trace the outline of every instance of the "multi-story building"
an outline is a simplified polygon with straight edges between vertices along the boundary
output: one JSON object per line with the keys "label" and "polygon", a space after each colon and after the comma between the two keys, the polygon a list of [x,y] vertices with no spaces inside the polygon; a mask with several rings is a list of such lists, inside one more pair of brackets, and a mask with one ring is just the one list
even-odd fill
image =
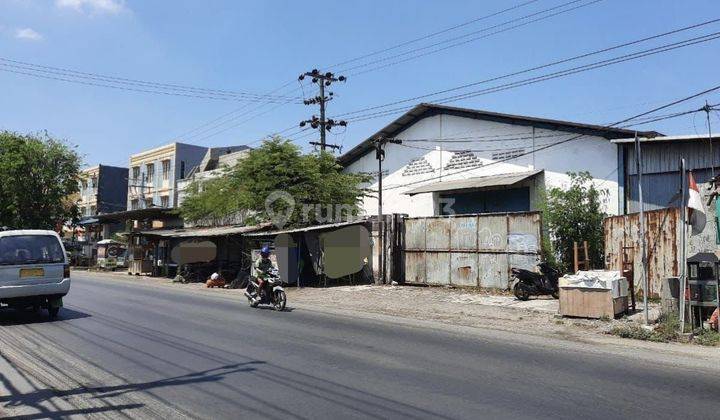
{"label": "multi-story building", "polygon": [[130,170],[128,186],[127,210],[134,210],[154,207],[165,208],[173,208],[179,206],[178,193],[183,184],[182,180],[186,179],[191,172],[196,171],[200,167],[209,167],[217,163],[218,155],[240,151],[247,148],[246,146],[235,146],[211,148],[175,142],[170,144],[136,154],[130,157]]}
{"label": "multi-story building", "polygon": [[128,185],[128,168],[98,165],[82,170],[80,178],[78,206],[80,215],[79,228],[74,231],[77,235],[75,239],[86,243],[83,253],[89,258],[94,257],[94,243],[102,239],[107,239],[113,234],[123,229],[123,225],[119,223],[100,224],[98,220],[99,215],[122,211],[126,208]]}
{"label": "multi-story building", "polygon": [[171,208],[176,206],[177,181],[185,178],[189,170],[201,162],[208,148],[200,146],[185,144],[176,142],[130,156],[130,168],[127,199],[127,210],[134,210],[154,207]]}
{"label": "multi-story building", "polygon": [[85,218],[95,216],[99,214],[110,213],[124,210],[126,207],[128,186],[128,169],[126,168],[103,165],[98,165],[82,171],[80,180],[78,205],[81,217]]}
{"label": "multi-story building", "polygon": [[209,148],[200,164],[190,169],[185,178],[178,181],[177,194],[177,206],[180,206],[185,197],[187,188],[192,182],[212,179],[222,175],[229,169],[235,166],[239,160],[246,156],[249,149],[247,146],[229,146],[227,147],[217,147]]}

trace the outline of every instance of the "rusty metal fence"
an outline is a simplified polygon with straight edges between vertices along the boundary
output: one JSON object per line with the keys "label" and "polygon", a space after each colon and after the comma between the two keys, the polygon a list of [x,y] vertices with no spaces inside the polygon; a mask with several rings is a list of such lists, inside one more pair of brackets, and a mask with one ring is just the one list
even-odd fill
{"label": "rusty metal fence", "polygon": [[[646,231],[644,240],[647,244],[648,270],[649,289],[648,296],[659,296],[663,278],[679,275],[679,245],[681,230],[680,212],[676,207],[645,212]],[[635,287],[637,291],[642,289],[640,278],[642,267],[642,250],[640,234],[640,223],[639,212],[627,215],[615,216],[604,219],[605,267],[610,270],[623,270],[623,262],[631,267],[635,275]]]}
{"label": "rusty metal fence", "polygon": [[541,214],[537,212],[525,212],[523,213],[493,214],[408,218],[404,219],[404,247],[405,281],[409,283],[468,286],[495,288],[508,288],[510,267],[533,269],[539,260],[541,247]]}

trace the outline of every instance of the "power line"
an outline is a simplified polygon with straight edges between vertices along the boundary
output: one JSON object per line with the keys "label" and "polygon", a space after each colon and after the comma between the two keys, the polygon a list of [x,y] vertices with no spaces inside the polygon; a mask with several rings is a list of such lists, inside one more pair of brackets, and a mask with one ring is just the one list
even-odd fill
{"label": "power line", "polygon": [[[538,0],[533,0],[481,17],[425,36],[401,43],[373,53],[363,55],[329,66],[329,68],[335,67],[352,62],[358,61],[368,57],[399,48],[406,45],[457,29],[482,20],[492,17],[535,3]],[[234,114],[248,107],[245,107],[234,110],[198,127],[203,128],[213,124],[209,129],[203,130],[203,132],[212,131],[213,128],[218,128],[245,115],[257,109],[264,107],[266,105],[261,105],[258,107],[226,121],[219,122],[227,117]],[[241,122],[205,137],[205,138],[220,134],[245,123],[250,120],[245,120]],[[289,82],[276,90],[280,90],[293,82]],[[297,88],[288,93],[293,93],[302,88]],[[198,129],[189,130],[192,132]]]}
{"label": "power line", "polygon": [[18,74],[47,79],[68,82],[90,86],[103,87],[126,91],[130,91],[165,95],[204,99],[235,101],[262,102],[261,100],[255,99],[246,99],[227,97],[214,96],[194,94],[175,92],[169,92],[154,90],[142,89],[99,83],[76,80],[60,77],[48,76],[4,68],[0,68],[0,71]]}
{"label": "power line", "polygon": [[[403,46],[441,34],[462,27],[466,26],[472,23],[508,12],[536,2],[536,0],[523,3],[467,22],[409,41],[372,53],[363,55],[334,65],[329,67],[334,67],[363,59],[368,57],[399,48]],[[202,133],[208,132],[227,124],[237,119],[267,105],[264,104],[225,121],[221,121],[229,116],[241,111],[247,107],[240,108],[223,115],[190,131],[193,132],[200,128],[203,128]],[[248,122],[254,118],[250,118],[218,131],[203,137],[205,139],[225,132]],[[581,0],[575,0],[556,7],[544,10],[535,14],[542,13],[580,1]],[[477,31],[472,33],[463,35],[462,38],[479,32]],[[284,104],[280,104],[272,109],[275,110]],[[292,93],[301,89],[297,88],[289,92]],[[292,82],[287,82],[283,87],[287,86]],[[195,137],[201,133],[196,133],[191,137]],[[529,15],[519,19],[526,18],[533,15]],[[264,115],[264,113],[258,115]]]}
{"label": "power line", "polygon": [[[31,76],[42,77],[45,75],[52,75],[58,77],[58,80],[73,82],[78,82],[74,79],[97,81],[99,86],[105,86],[109,84],[127,86],[135,86],[147,89],[152,89],[164,91],[187,93],[193,95],[214,96],[233,98],[238,98],[253,99],[257,100],[264,99],[276,101],[297,100],[299,98],[294,98],[266,95],[244,92],[202,88],[172,84],[153,82],[85,72],[63,68],[42,65],[0,57],[0,66],[16,69],[28,72],[32,72]],[[72,80],[67,79],[69,76]]]}
{"label": "power line", "polygon": [[[562,8],[585,0],[573,0],[557,6],[545,9],[519,18],[515,18],[480,30],[471,32],[460,36],[448,39],[391,56],[360,64],[340,70],[346,72],[397,59],[417,52],[424,51],[444,44],[453,43],[443,47],[388,64],[386,64],[360,72],[350,73],[351,76],[362,74],[439,52],[462,45],[525,26],[565,13],[603,1],[604,0],[595,0],[566,9]],[[551,12],[559,9],[563,9],[558,11],[500,30],[481,36],[468,39],[464,38],[479,34],[536,16]],[[464,39],[462,42],[451,43],[462,39]]]}
{"label": "power line", "polygon": [[[439,104],[447,103],[516,88],[583,72],[649,56],[709,41],[720,38],[720,32],[715,32],[710,34],[637,52],[591,63],[547,74],[471,92],[443,98],[432,102]],[[412,108],[412,106],[407,106],[363,115],[347,120],[355,122],[379,117],[396,113],[400,111],[405,111]]]}
{"label": "power line", "polygon": [[537,2],[538,0],[531,0],[481,17],[476,18],[454,26],[447,28],[407,41],[379,50],[352,58],[332,65],[326,66],[329,69],[365,59],[373,56],[378,55],[409,45],[458,29],[472,24],[481,21],[524,7]]}
{"label": "power line", "polygon": [[619,44],[609,47],[589,52],[525,69],[482,80],[450,88],[408,98],[376,106],[369,107],[345,113],[339,114],[338,117],[352,115],[368,111],[387,107],[403,103],[410,102],[479,85],[488,83],[508,78],[581,59],[645,42],[701,27],[720,22],[720,18],[716,18],[696,24],[687,26],[670,31],[647,37]]}

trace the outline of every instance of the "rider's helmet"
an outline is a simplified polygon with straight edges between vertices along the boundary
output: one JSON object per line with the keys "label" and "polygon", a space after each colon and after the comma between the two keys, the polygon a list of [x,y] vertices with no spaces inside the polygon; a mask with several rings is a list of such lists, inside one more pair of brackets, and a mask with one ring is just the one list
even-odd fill
{"label": "rider's helmet", "polygon": [[212,274],[210,278],[214,281],[219,279],[219,274],[216,272]]}
{"label": "rider's helmet", "polygon": [[260,253],[262,257],[266,258],[269,257],[270,253],[270,249],[268,245],[264,245],[261,249]]}

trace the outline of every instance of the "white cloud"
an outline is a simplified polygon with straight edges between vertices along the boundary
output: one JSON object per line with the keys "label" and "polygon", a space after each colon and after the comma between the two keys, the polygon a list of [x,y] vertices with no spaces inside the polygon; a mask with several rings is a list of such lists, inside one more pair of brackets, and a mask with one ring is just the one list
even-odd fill
{"label": "white cloud", "polygon": [[39,41],[43,39],[42,35],[36,31],[30,28],[21,28],[16,30],[15,35],[16,38],[26,40],[35,41]]}
{"label": "white cloud", "polygon": [[65,8],[72,9],[78,12],[97,14],[105,13],[106,14],[117,14],[125,10],[125,0],[55,0],[55,3],[58,8]]}

